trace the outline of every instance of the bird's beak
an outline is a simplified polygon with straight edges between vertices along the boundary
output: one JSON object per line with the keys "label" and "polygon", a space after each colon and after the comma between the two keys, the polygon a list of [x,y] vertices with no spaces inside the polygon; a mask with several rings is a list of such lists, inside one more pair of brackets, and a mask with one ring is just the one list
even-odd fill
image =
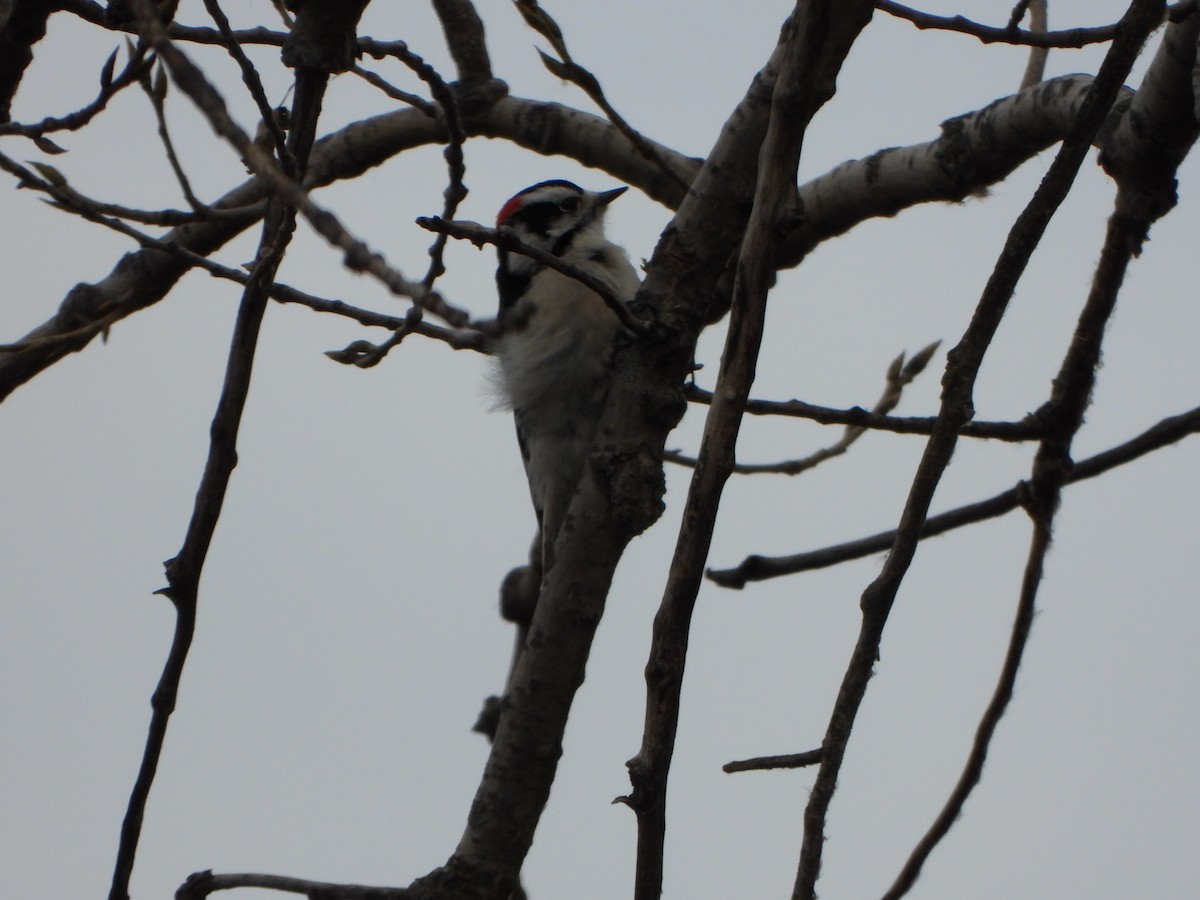
{"label": "bird's beak", "polygon": [[605,207],[627,191],[628,187],[621,187],[609,191],[598,193],[596,201],[596,206]]}

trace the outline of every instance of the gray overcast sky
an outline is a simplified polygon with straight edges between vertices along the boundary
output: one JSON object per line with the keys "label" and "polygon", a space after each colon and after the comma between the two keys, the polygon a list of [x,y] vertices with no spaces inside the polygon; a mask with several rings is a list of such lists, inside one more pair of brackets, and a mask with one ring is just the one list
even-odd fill
{"label": "gray overcast sky", "polygon": [[[469,728],[484,697],[502,687],[512,637],[495,610],[498,579],[523,557],[534,525],[509,418],[491,410],[485,359],[411,337],[380,366],[365,372],[333,364],[322,353],[377,334],[297,307],[268,310],[236,471],[202,584],[198,632],[151,802],[133,885],[134,899],[166,897],[196,869],[267,872],[373,884],[403,884],[444,861],[456,843],[488,748]],[[0,675],[5,686],[0,754],[0,897],[103,896],[172,621],[160,564],[179,549],[199,478],[237,300],[233,287],[192,273],[166,301],[115,326],[110,336],[45,372],[0,405]],[[1016,698],[997,735],[983,781],[914,892],[918,898],[1192,897],[1199,821],[1197,750],[1196,442],[1185,442],[1067,493]],[[880,558],[729,592],[706,585],[698,603],[671,794],[665,897],[788,897],[812,772],[721,774],[727,760],[816,748],[857,629],[857,600]],[[1003,656],[1028,540],[1027,523],[1016,515],[925,543],[897,603],[831,812],[821,897],[857,899],[882,894],[953,786]],[[1050,161],[1046,153],[980,200],[917,209],[860,227],[779,280],[754,395],[844,406],[874,402],[892,356],[960,335],[1012,222]],[[558,780],[525,872],[533,899],[628,897],[635,836],[633,814],[609,801],[629,788],[623,765],[641,743],[644,663],[688,472],[668,471],[668,513],[623,560],[572,720]],[[615,106],[649,137],[702,156],[772,45],[790,4],[605,3],[548,0],[575,57],[599,76]],[[834,100],[810,129],[802,178],[878,149],[934,139],[940,122],[1014,91],[1025,53],[925,31],[879,14],[851,55]],[[1108,447],[1196,403],[1196,161],[1181,170],[1181,206],[1157,226],[1122,295],[1078,458]],[[922,444],[920,438],[869,434],[849,455],[796,480],[758,476],[730,482],[710,563],[814,548],[894,527]],[[1088,285],[1113,191],[1102,171],[1089,163],[1034,259],[980,377],[976,410],[982,419],[1017,418],[1043,401]],[[0,303],[0,341],[13,341],[49,317],[73,283],[100,279],[130,245],[11,189],[0,207],[9,290]],[[129,91],[88,131],[54,138],[70,151],[52,161],[82,193],[135,206],[181,205],[143,97]],[[423,272],[428,236],[411,222],[441,209],[440,151],[430,147],[319,194],[347,225],[408,273]],[[13,118],[28,121],[83,105],[117,39],[57,15],[18,97]],[[460,215],[486,223],[516,189],[553,176],[607,189],[610,176],[480,139],[467,145],[469,196]],[[506,0],[481,0],[495,68],[517,94],[591,107],[540,68],[530,34]],[[1027,475],[1031,450],[978,441],[961,447],[934,504],[938,511],[996,493]],[[293,286],[397,314],[401,309],[377,284],[342,273],[337,255],[303,229],[279,276]],[[244,168],[180,95],[169,96],[171,126],[197,193],[210,200],[244,179]],[[406,42],[446,72],[443,43],[426,5],[375,2],[361,33]],[[738,455],[749,462],[802,456],[840,436],[812,424],[749,420]],[[459,245],[448,254],[447,296],[483,317],[493,310],[492,255]],[[631,195],[612,207],[610,231],[636,258],[648,257],[670,212]],[[325,129],[388,109],[389,102],[358,80],[340,77],[328,98]],[[1121,2],[1052,3],[1055,28],[1115,21]],[[196,48],[246,128],[255,120],[228,59]],[[937,402],[941,355],[903,399],[901,414],[928,414]],[[1011,3],[925,3],[924,8],[1003,24]],[[1048,75],[1097,69],[1102,50],[1052,52]],[[716,327],[701,342],[699,382],[712,386],[723,336]],[[704,410],[692,410],[669,445],[694,451]],[[281,100],[287,85],[266,51],[258,52],[270,96]],[[247,23],[273,21],[268,3],[226,4]],[[218,254],[232,266],[252,257],[252,234]],[[20,159],[42,159],[28,142],[6,138],[3,151]],[[203,24],[203,5],[183,0],[179,19]]]}

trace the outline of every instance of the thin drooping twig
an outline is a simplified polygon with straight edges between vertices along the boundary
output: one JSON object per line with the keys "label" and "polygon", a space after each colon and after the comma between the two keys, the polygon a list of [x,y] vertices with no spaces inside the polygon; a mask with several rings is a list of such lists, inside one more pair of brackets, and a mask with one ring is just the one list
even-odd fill
{"label": "thin drooping twig", "polygon": [[683,518],[660,607],[655,619],[646,674],[647,698],[643,740],[638,753],[628,764],[633,793],[623,799],[637,814],[638,838],[634,900],[656,900],[661,896],[666,828],[666,795],[677,730],[690,625],[724,485],[733,467],[737,435],[754,377],[763,333],[768,293],[774,279],[774,258],[788,222],[797,215],[795,179],[805,135],[811,118],[835,93],[836,76],[854,40],[871,17],[870,2],[806,2],[800,1],[783,27],[780,38],[780,59],[771,97],[767,127],[759,154],[753,205],[738,253],[728,331],[712,405],[706,418],[699,459],[685,501]]}
{"label": "thin drooping twig", "polygon": [[[800,459],[768,464],[756,464],[736,463],[731,471],[735,474],[784,474],[792,476],[804,473],[829,460],[845,454],[856,441],[870,429],[863,425],[848,424],[839,440]],[[872,409],[870,415],[884,416],[898,404],[902,396],[903,390],[924,369],[941,341],[929,345],[907,362],[903,353],[892,362],[887,373],[884,393]],[[676,453],[664,453],[664,460],[695,467],[699,461]]]}
{"label": "thin drooping twig", "polygon": [[376,73],[356,64],[352,70],[354,74],[381,91],[390,98],[406,104],[433,118],[437,117],[437,107],[419,95],[400,89],[388,82]]}
{"label": "thin drooping twig", "polygon": [[153,56],[147,57],[143,48],[135,50],[120,73],[113,77],[112,71],[118,51],[114,50],[104,65],[100,78],[101,88],[95,99],[85,106],[69,114],[59,117],[47,117],[38,122],[25,124],[14,122],[0,123],[0,135],[21,135],[35,139],[42,138],[45,134],[58,131],[73,131],[85,127],[99,114],[118,93],[138,81],[154,62]]}
{"label": "thin drooping twig", "polygon": [[152,79],[148,70],[140,82],[144,93],[150,102],[156,118],[158,134],[168,161],[184,196],[194,213],[198,215],[205,214],[209,208],[196,197],[176,152],[166,120],[165,109],[165,100],[168,82],[165,68],[160,66]]}
{"label": "thin drooping twig", "polygon": [[204,0],[205,7],[222,37],[222,42],[232,59],[237,63],[247,90],[259,111],[260,125],[270,137],[278,160],[284,172],[295,178],[295,163],[288,149],[286,136],[276,120],[276,111],[267,98],[262,82],[255,67],[241,47],[226,17],[217,0]]}
{"label": "thin drooping twig", "polygon": [[[447,136],[447,143],[443,154],[447,164],[448,182],[443,192],[444,204],[440,219],[452,221],[461,202],[468,193],[464,183],[465,169],[463,147],[466,137],[461,121],[454,91],[437,70],[409,48],[405,41],[394,41],[386,43],[372,42],[368,53],[377,58],[396,57],[429,86],[432,97],[436,101]],[[428,291],[444,271],[443,256],[447,235],[440,231],[434,243],[429,249],[430,265],[421,282]]]}
{"label": "thin drooping twig", "polygon": [[960,428],[973,416],[973,388],[979,368],[1019,280],[1052,217],[1068,193],[1095,135],[1104,121],[1148,34],[1163,20],[1163,0],[1134,0],[1076,119],[1046,175],[1011,230],[962,340],[949,354],[938,420],[914,477],[893,545],[879,576],[865,589],[860,602],[863,614],[859,637],[839,690],[822,745],[824,754],[805,812],[804,837],[792,900],[814,900],[825,840],[825,824],[850,736],[878,656],[881,639],[894,600],[913,558],[936,489],[953,453]]}
{"label": "thin drooping twig", "polygon": [[[410,50],[405,42],[395,41],[388,45],[380,45],[372,51],[373,55],[398,57],[429,86],[447,134],[447,142],[443,155],[447,165],[448,181],[443,193],[443,206],[441,218],[446,221],[453,220],[459,205],[468,192],[464,182],[465,166],[463,147],[466,138],[459,115],[457,100],[453,91],[436,69]],[[359,346],[360,352],[348,359],[330,356],[341,361],[349,361],[362,368],[375,365],[419,325],[422,319],[422,305],[418,302],[412,305],[404,318],[404,324],[387,340],[377,345]],[[435,240],[428,250],[430,262],[421,283],[426,292],[431,291],[436,280],[445,272],[444,255],[448,234],[438,231]]]}
{"label": "thin drooping twig", "polygon": [[958,817],[968,795],[979,779],[992,736],[1011,699],[1016,677],[1033,623],[1037,590],[1042,578],[1045,556],[1050,544],[1050,522],[1035,518],[1033,535],[1008,648],[998,683],[978,727],[966,767],[951,796],[928,833],[923,838],[907,861],[896,881],[883,896],[883,900],[897,900],[907,894],[916,880],[925,860],[936,845],[949,831]]}
{"label": "thin drooping twig", "polygon": [[76,191],[57,170],[44,164],[34,163],[41,178],[5,154],[0,153],[0,168],[17,178],[20,187],[45,193],[51,198],[48,203],[58,209],[77,214],[131,237],[144,247],[164,243],[143,234],[119,221],[128,220],[150,225],[173,226],[222,218],[232,221],[253,221],[261,212],[255,208],[206,209],[204,214],[171,209],[159,210],[143,210],[95,200]]}
{"label": "thin drooping twig", "polygon": [[[90,199],[68,187],[38,176],[0,152],[0,168],[17,177],[21,186],[45,192],[52,198],[51,205],[111,229],[134,240],[142,247],[178,257],[192,267],[202,269],[214,277],[245,285],[251,276],[243,269],[228,267],[170,241],[165,241],[128,226],[121,218],[153,224],[174,224],[212,218],[246,219],[258,217],[253,207],[222,209],[210,207],[208,215],[201,216],[176,210],[154,211],[135,210]],[[275,281],[270,288],[271,298],[279,302],[306,306],[314,311],[343,316],[364,325],[395,330],[405,326],[405,319],[357,307],[340,300],[319,297]],[[411,332],[446,343],[454,348],[485,352],[484,332],[472,328],[450,329],[423,322],[408,327]],[[0,352],[21,352],[34,346],[60,342],[69,342],[98,333],[125,314],[118,309],[73,331],[16,343],[0,344]],[[350,353],[356,353],[360,350],[351,344]],[[337,358],[346,351],[328,354]]]}
{"label": "thin drooping twig", "polygon": [[[258,336],[273,280],[295,230],[296,210],[278,196],[269,201],[256,259],[242,295],[230,348],[223,387],[211,427],[209,452],[184,541],[178,554],[165,564],[167,586],[159,591],[172,602],[177,616],[171,647],[152,700],[152,714],[142,759],[122,825],[109,900],[129,900],[128,890],[148,798],[158,766],[195,627],[200,577],[237,459],[237,435],[248,394]],[[328,74],[300,68],[297,73],[295,101],[288,153],[302,172],[313,142]],[[162,24],[151,0],[132,0],[141,34],[162,30]],[[157,40],[160,55],[169,41]]]}
{"label": "thin drooping twig", "polygon": [[[1021,91],[1043,81],[1049,51],[1049,47],[1031,47],[1027,65],[1020,84]],[[1048,31],[1048,19],[1047,0],[1029,0],[1023,5],[1028,7],[1030,15],[1030,28],[1032,33],[1043,34]],[[1014,10],[1014,21],[1018,11]],[[1011,27],[1016,28],[1015,20]]]}
{"label": "thin drooping twig", "polygon": [[515,4],[522,17],[529,26],[548,40],[560,58],[555,58],[539,50],[539,55],[546,68],[556,76],[581,88],[600,108],[608,119],[629,142],[639,154],[653,163],[682,190],[687,190],[688,182],[658,151],[655,146],[632,127],[609,102],[598,79],[589,71],[574,61],[569,52],[560,28],[550,15],[534,0],[515,0]]}
{"label": "thin drooping twig", "polygon": [[259,177],[264,179],[273,191],[298,210],[320,236],[343,252],[343,264],[352,271],[370,274],[395,294],[410,298],[454,327],[466,324],[470,320],[467,313],[450,305],[439,293],[410,280],[389,265],[383,257],[347,231],[334,214],[315,203],[299,182],[289,177],[277,162],[251,139],[232,119],[223,100],[198,67],[172,43],[165,28],[156,20],[147,24],[144,35],[168,66],[179,88],[185,92],[207,118],[217,134],[237,150]]}

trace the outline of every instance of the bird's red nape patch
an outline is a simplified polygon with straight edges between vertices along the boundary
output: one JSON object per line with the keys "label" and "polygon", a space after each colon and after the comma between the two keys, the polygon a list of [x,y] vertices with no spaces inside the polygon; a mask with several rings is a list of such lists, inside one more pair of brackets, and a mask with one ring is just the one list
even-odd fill
{"label": "bird's red nape patch", "polygon": [[523,194],[518,194],[507,201],[500,210],[497,216],[496,223],[497,227],[501,227],[506,224],[513,214],[522,206],[523,198]]}

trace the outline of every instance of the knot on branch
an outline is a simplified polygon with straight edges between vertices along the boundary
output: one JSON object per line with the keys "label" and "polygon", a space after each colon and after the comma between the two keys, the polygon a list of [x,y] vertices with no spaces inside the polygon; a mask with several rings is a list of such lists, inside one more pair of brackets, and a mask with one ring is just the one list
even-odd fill
{"label": "knot on branch", "polygon": [[339,3],[329,3],[322,0],[289,0],[287,7],[296,14],[295,24],[283,47],[281,57],[285,65],[295,68],[308,68],[331,74],[347,71],[352,68],[359,54],[356,30],[358,22],[368,0],[351,0]]}
{"label": "knot on branch", "polygon": [[609,505],[613,521],[624,534],[633,537],[648,529],[664,512],[665,477],[661,459],[648,445],[641,445],[631,451],[606,446],[596,451],[591,459],[600,483],[607,488]]}
{"label": "knot on branch", "polygon": [[455,82],[450,85],[453,93],[459,114],[464,118],[475,116],[482,116],[489,112],[495,104],[509,94],[509,85],[498,77],[485,80],[467,82],[463,81]]}

